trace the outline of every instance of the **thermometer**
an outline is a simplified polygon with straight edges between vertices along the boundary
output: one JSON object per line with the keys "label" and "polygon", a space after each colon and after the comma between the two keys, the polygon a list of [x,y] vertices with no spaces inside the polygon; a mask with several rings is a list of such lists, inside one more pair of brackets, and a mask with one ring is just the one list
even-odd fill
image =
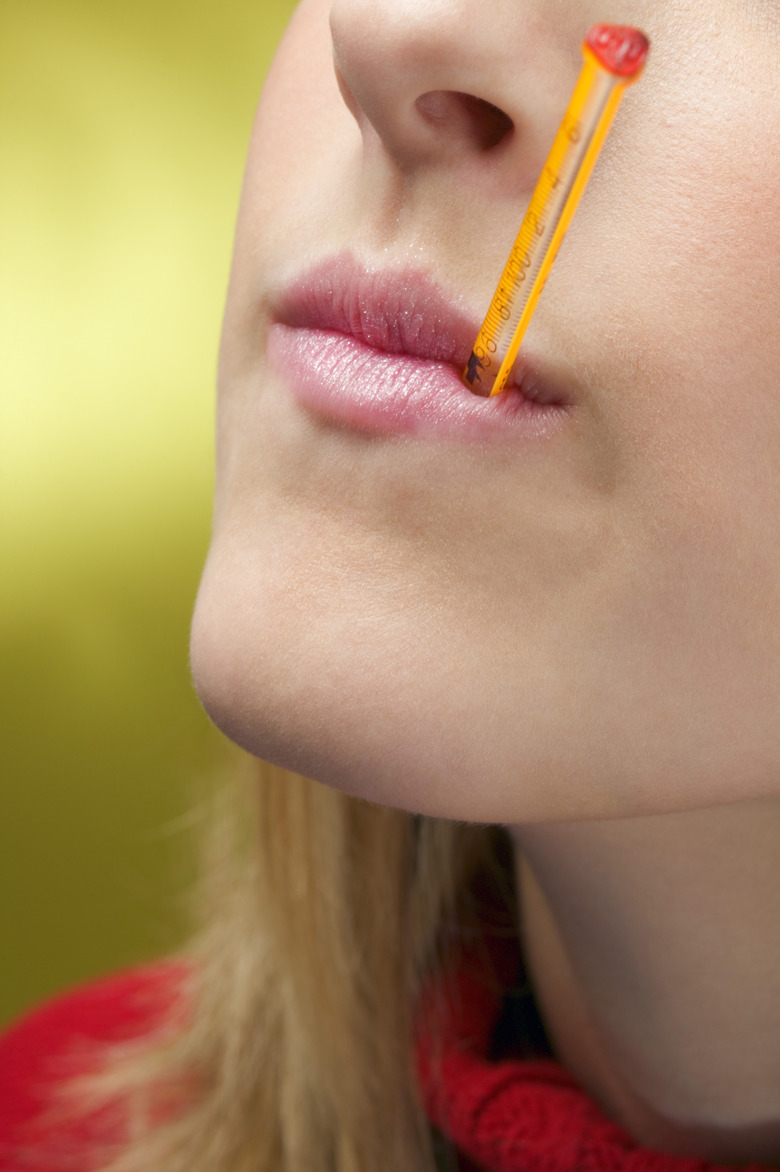
{"label": "thermometer", "polygon": [[572,219],[625,90],[640,77],[650,45],[645,35],[634,28],[599,24],[591,29],[582,45],[584,63],[569,104],[474,346],[462,378],[467,387],[480,396],[496,395],[506,388],[517,353],[563,238]]}

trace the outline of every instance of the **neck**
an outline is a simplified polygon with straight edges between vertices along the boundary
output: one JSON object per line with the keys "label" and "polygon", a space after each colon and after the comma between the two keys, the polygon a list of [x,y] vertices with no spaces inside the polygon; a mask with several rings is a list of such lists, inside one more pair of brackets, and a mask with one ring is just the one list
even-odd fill
{"label": "neck", "polygon": [[719,1161],[758,1160],[780,1164],[780,799],[640,819],[526,826],[512,829],[517,851],[523,945],[545,1025],[559,1057],[597,1101],[641,1143],[662,1150]]}

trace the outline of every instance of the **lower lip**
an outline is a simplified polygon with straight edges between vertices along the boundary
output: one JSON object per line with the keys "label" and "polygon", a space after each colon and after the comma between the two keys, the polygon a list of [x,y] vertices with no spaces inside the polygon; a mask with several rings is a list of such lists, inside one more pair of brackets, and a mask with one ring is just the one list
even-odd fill
{"label": "lower lip", "polygon": [[391,436],[450,437],[465,440],[487,440],[502,436],[542,440],[556,433],[570,412],[565,405],[533,402],[512,389],[492,398],[479,398],[465,388],[455,367],[447,363],[374,349],[351,335],[334,331],[289,326],[278,322],[271,325],[268,337],[269,362],[301,407],[324,420],[359,432]]}

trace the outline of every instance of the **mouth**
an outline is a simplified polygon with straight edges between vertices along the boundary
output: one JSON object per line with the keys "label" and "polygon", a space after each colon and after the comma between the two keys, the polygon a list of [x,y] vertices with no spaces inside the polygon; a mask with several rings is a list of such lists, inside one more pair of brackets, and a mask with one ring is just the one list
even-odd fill
{"label": "mouth", "polygon": [[325,422],[370,434],[448,437],[481,440],[502,434],[541,440],[557,431],[574,407],[573,399],[535,357],[520,354],[506,391],[490,399],[477,397],[464,386],[461,377],[480,324],[457,307],[427,275],[415,269],[372,270],[343,255],[318,264],[284,290],[273,307],[268,337],[268,357],[271,368],[303,409]]}

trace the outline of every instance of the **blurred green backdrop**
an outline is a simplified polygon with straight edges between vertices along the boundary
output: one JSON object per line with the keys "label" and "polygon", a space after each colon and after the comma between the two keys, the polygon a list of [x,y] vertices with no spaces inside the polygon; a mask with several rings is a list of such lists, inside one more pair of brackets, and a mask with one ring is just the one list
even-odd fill
{"label": "blurred green backdrop", "polygon": [[191,689],[187,665],[188,622],[209,531],[213,392],[218,333],[246,143],[261,79],[293,5],[291,0],[133,0],[3,0],[0,10],[0,471],[2,674],[2,783],[0,790],[0,1023],[54,990],[175,947],[183,930],[182,898],[192,866],[181,823],[192,801],[192,783],[224,767],[227,750],[202,713]]}

